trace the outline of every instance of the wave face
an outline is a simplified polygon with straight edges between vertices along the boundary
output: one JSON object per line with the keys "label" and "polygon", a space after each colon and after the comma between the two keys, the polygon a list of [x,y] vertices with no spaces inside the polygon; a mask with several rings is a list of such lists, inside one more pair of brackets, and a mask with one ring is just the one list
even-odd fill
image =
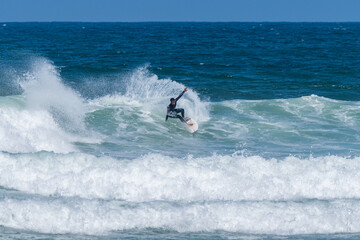
{"label": "wave face", "polygon": [[[348,24],[345,30],[330,24],[330,35],[323,33],[320,25],[257,24],[253,25],[223,24],[110,24],[65,23],[17,25],[9,24],[0,28],[6,48],[0,43],[0,102],[0,238],[15,239],[111,239],[227,239],[231,238],[308,239],[322,237],[331,239],[343,236],[358,239],[360,230],[360,143],[360,121],[357,77],[358,62],[353,60],[358,51],[348,40],[354,38],[360,26]],[[177,118],[165,121],[166,109],[170,98],[178,96],[186,86],[188,90],[176,105],[199,124],[199,130],[192,134]],[[337,53],[331,40],[343,35],[342,50]],[[318,52],[343,57],[343,62],[330,61]],[[20,33],[26,31],[34,41],[23,41]],[[143,41],[137,45],[128,41],[135,36]],[[301,61],[296,56],[307,56],[307,62]]]}

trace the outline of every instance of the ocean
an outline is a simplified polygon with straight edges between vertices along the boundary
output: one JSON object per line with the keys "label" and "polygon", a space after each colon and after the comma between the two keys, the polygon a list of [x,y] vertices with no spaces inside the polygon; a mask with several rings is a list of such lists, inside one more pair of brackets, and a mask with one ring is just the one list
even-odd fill
{"label": "ocean", "polygon": [[[202,23],[198,22],[100,23],[0,23],[0,239],[301,239],[360,239],[360,23]],[[178,96],[186,86],[187,91],[176,105],[197,122],[199,126],[198,132],[190,133],[185,125],[177,119],[165,120],[167,106],[170,98]]]}

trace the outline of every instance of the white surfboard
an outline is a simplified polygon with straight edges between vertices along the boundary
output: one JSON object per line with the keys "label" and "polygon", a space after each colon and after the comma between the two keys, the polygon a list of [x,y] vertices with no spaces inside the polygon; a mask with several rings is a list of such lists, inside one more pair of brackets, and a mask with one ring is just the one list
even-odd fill
{"label": "white surfboard", "polygon": [[197,131],[198,129],[198,125],[196,121],[188,117],[185,117],[184,119],[186,122],[188,128],[191,133],[193,133]]}

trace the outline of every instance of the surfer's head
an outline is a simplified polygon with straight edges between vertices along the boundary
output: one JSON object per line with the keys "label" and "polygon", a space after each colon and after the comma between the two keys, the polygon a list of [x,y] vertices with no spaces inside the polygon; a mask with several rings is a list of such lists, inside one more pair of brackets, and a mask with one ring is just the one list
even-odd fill
{"label": "surfer's head", "polygon": [[171,98],[170,101],[171,103],[175,103],[175,99],[173,98]]}

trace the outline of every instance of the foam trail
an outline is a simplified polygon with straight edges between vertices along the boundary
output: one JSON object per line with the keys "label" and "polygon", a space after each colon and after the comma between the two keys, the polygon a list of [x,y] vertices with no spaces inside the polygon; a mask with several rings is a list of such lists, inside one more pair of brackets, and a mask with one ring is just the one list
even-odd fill
{"label": "foam trail", "polygon": [[256,156],[251,157],[214,155],[210,157],[200,158],[189,157],[182,159],[164,156],[159,154],[150,154],[130,161],[124,160],[120,161],[109,157],[97,157],[80,153],[61,154],[43,153],[15,155],[0,153],[0,186],[16,189],[25,192],[44,195],[44,196],[55,195],[79,197],[91,199],[98,198],[111,200],[116,199],[136,202],[164,200],[169,201],[214,201],[218,200],[235,201],[258,201],[267,200],[272,201],[314,199],[360,198],[359,176],[360,166],[359,158],[350,159],[336,156],[331,156],[303,159],[289,157],[283,160],[269,160]]}

